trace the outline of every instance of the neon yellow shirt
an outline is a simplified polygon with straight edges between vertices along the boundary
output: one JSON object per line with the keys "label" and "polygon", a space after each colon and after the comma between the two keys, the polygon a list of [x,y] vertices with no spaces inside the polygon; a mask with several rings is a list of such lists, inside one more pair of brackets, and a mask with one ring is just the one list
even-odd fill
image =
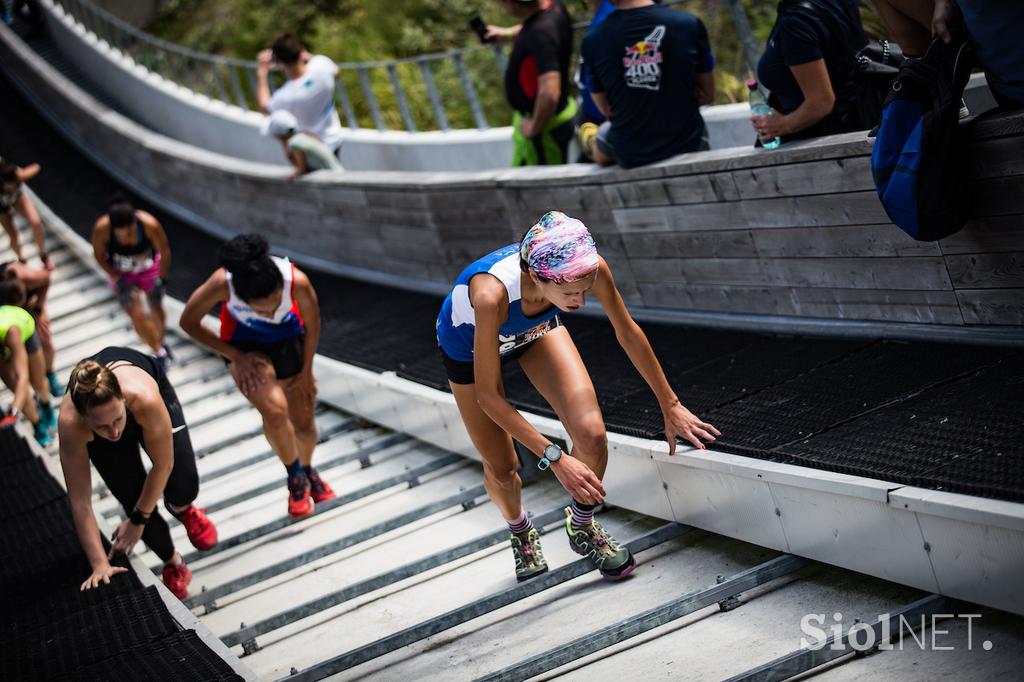
{"label": "neon yellow shirt", "polygon": [[23,343],[35,333],[35,322],[31,314],[22,308],[3,304],[0,308],[0,344],[3,348],[3,358],[10,357],[10,349],[7,345],[7,335],[11,326],[18,325]]}

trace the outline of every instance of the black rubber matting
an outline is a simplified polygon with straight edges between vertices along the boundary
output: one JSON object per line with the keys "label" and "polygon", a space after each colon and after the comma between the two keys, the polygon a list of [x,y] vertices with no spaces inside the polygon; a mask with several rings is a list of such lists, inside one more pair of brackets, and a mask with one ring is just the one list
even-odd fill
{"label": "black rubber matting", "polygon": [[[960,380],[945,383],[900,402],[892,407],[844,424],[812,438],[778,448],[780,459],[789,463],[828,469],[848,474],[906,480],[923,487],[992,496],[1024,502],[1024,495],[1017,484],[1024,475],[1024,357],[1017,355],[975,372]],[[889,434],[882,448],[877,441],[877,433]]]}
{"label": "black rubber matting", "polygon": [[148,644],[127,649],[116,656],[55,678],[61,680],[88,682],[100,679],[110,682],[137,682],[141,680],[158,680],[162,682],[191,682],[197,680],[216,682],[240,679],[233,673],[213,664],[207,654],[208,650],[193,630],[187,630],[172,634]]}
{"label": "black rubber matting", "polygon": [[[1013,350],[962,345],[849,340],[727,332],[659,324],[643,325],[681,401],[724,433],[716,447],[737,454],[889,480],[896,484],[917,485],[1004,499],[1024,497],[1024,475],[1004,450],[990,451],[983,432],[966,431],[959,446],[972,453],[951,460],[939,440],[930,445],[926,426],[911,450],[904,450],[901,410],[916,398],[946,386],[951,393],[935,393],[938,401],[964,398],[957,387],[976,371],[1011,358]],[[434,296],[394,290],[308,270],[319,293],[323,323],[320,350],[328,356],[372,370],[390,372],[447,391],[447,381],[437,355],[433,331],[440,300]],[[41,162],[44,171],[32,182],[33,189],[79,233],[86,236],[108,196],[121,188],[65,141],[0,76],[0,153],[20,163]],[[592,376],[607,426],[614,431],[649,438],[663,437],[663,420],[656,401],[615,340],[607,321],[568,315],[563,317]],[[169,290],[183,300],[216,266],[217,240],[135,198],[139,206],[158,213],[178,254],[189,254],[175,259]],[[515,406],[549,416],[555,415],[514,362],[505,371],[505,392]],[[988,401],[970,402],[977,424],[994,420],[1000,408]],[[1024,403],[1019,383],[1006,385],[1006,400]],[[1007,365],[1008,379],[1024,375],[1019,365]],[[499,245],[481,245],[480,252]]]}
{"label": "black rubber matting", "polygon": [[[241,679],[190,630],[184,631],[169,613],[156,587],[144,587],[134,573],[116,574],[109,585],[83,592],[78,589],[91,570],[78,542],[66,496],[43,464],[14,430],[0,430],[0,639],[0,666],[5,680],[237,680]],[[112,563],[127,567],[127,560],[122,557]]]}

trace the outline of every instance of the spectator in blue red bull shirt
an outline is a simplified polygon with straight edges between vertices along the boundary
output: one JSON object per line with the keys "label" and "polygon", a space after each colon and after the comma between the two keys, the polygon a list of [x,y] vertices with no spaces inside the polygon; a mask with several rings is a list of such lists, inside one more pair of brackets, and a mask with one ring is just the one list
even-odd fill
{"label": "spectator in blue red bull shirt", "polygon": [[598,127],[588,123],[581,127],[580,138],[596,162],[605,165],[617,164],[627,168],[656,162],[675,155],[708,148],[706,129],[698,106],[712,102],[714,91],[714,61],[706,29],[698,17],[646,0],[611,0],[617,9],[584,38],[581,53],[591,79],[590,89],[594,102],[610,120]]}

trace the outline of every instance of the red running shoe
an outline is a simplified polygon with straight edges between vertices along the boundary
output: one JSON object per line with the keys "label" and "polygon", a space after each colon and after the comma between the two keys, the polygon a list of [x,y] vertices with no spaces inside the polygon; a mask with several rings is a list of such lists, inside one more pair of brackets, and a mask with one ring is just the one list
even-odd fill
{"label": "red running shoe", "polygon": [[178,566],[165,565],[162,572],[162,579],[164,584],[171,593],[179,599],[185,599],[188,595],[188,587],[192,578],[192,573],[185,563],[181,562]]}
{"label": "red running shoe", "polygon": [[320,478],[319,473],[314,470],[308,476],[312,497],[315,503],[322,503],[337,497],[329,485]]}
{"label": "red running shoe", "polygon": [[288,514],[294,519],[299,519],[307,516],[313,513],[314,509],[314,503],[311,494],[311,488],[309,480],[306,476],[297,476],[289,479],[288,484],[289,489]]}
{"label": "red running shoe", "polygon": [[191,544],[200,551],[210,550],[218,541],[217,529],[211,520],[205,514],[205,509],[198,508],[190,504],[187,509],[176,516],[185,528]]}

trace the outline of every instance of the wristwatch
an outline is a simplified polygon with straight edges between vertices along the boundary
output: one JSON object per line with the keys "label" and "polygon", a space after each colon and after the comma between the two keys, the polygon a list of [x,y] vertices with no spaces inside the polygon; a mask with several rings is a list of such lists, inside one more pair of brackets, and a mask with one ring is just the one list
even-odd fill
{"label": "wristwatch", "polygon": [[557,445],[552,443],[546,446],[543,452],[543,456],[538,464],[538,467],[541,471],[546,470],[554,463],[559,461],[563,454],[563,450]]}
{"label": "wristwatch", "polygon": [[146,525],[151,514],[145,514],[135,507],[130,514],[129,517],[130,522],[135,525],[142,526]]}

